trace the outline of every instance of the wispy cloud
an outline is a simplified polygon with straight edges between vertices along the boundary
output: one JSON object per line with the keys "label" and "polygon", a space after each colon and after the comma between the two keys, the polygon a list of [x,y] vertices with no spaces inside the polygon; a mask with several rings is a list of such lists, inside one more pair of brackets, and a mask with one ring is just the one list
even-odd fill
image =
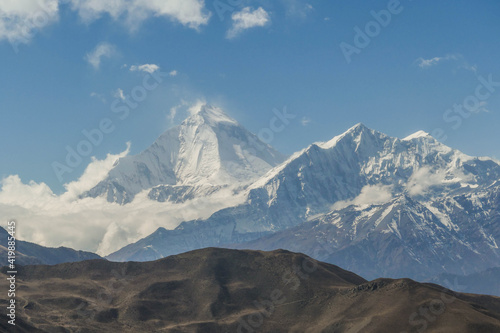
{"label": "wispy cloud", "polygon": [[120,88],[118,88],[113,95],[116,98],[118,98],[122,100],[126,100],[125,99],[124,91]]}
{"label": "wispy cloud", "polygon": [[86,61],[96,69],[99,69],[101,64],[102,58],[111,58],[116,52],[116,48],[114,45],[104,42],[99,44],[98,44],[94,50],[86,54],[85,59]]}
{"label": "wispy cloud", "polygon": [[207,104],[206,100],[202,99],[197,99],[195,102],[186,104],[190,105],[187,109],[187,111],[189,115],[193,115],[197,113],[201,110],[203,106]]}
{"label": "wispy cloud", "polygon": [[477,65],[470,65],[461,54],[448,54],[448,55],[426,59],[421,57],[415,61],[418,66],[423,69],[427,69],[431,67],[435,66],[441,63],[449,61],[453,61],[458,63],[458,67],[476,73],[477,69]]}
{"label": "wispy cloud", "polygon": [[314,11],[314,7],[310,3],[306,2],[303,0],[281,0],[282,3],[285,8],[286,12],[286,16],[292,18],[296,18],[305,19],[308,15]]}
{"label": "wispy cloud", "polygon": [[360,194],[355,198],[351,200],[339,201],[334,204],[331,208],[334,210],[342,209],[351,205],[361,206],[366,205],[373,205],[382,204],[388,201],[392,198],[392,192],[393,188],[389,185],[365,185],[361,190]]}
{"label": "wispy cloud", "polygon": [[307,126],[311,121],[311,119],[307,117],[304,116],[303,118],[302,116],[301,123],[303,126]]}
{"label": "wispy cloud", "polygon": [[133,71],[138,71],[150,73],[153,73],[159,70],[160,68],[158,65],[154,64],[144,64],[142,65],[134,65],[130,66],[129,70],[135,72]]}
{"label": "wispy cloud", "polygon": [[406,185],[408,194],[412,196],[422,195],[429,191],[433,186],[440,186],[463,182],[466,183],[474,178],[471,174],[466,175],[459,170],[455,170],[451,172],[447,172],[442,170],[434,170],[429,167],[423,167],[413,172]]}
{"label": "wispy cloud", "polygon": [[106,103],[106,99],[103,94],[98,93],[94,92],[91,92],[90,95],[90,97],[99,99],[101,102]]}
{"label": "wispy cloud", "polygon": [[439,63],[450,60],[455,60],[458,58],[454,55],[447,55],[443,57],[436,57],[428,59],[425,59],[421,57],[416,60],[417,63],[420,68],[428,68],[436,65]]}
{"label": "wispy cloud", "polygon": [[250,7],[244,7],[241,11],[233,13],[231,17],[233,22],[232,27],[228,30],[226,34],[226,38],[231,39],[236,37],[244,31],[251,28],[258,27],[262,27],[266,25],[270,22],[270,17],[268,13],[261,7],[258,8],[252,11]]}
{"label": "wispy cloud", "polygon": [[458,67],[469,71],[470,71],[474,73],[477,73],[477,65],[470,65],[466,63],[465,63]]}
{"label": "wispy cloud", "polygon": [[480,101],[479,105],[478,106],[473,112],[479,113],[480,112],[490,112],[490,110],[488,108],[488,103],[485,101]]}
{"label": "wispy cloud", "polygon": [[176,116],[180,113],[184,115],[190,116],[195,114],[199,112],[203,106],[207,104],[206,100],[203,98],[195,98],[197,99],[189,100],[181,99],[178,104],[170,108],[168,112],[166,117],[170,125],[172,125],[174,121]]}
{"label": "wispy cloud", "polygon": [[180,104],[176,105],[171,108],[170,109],[167,115],[167,120],[168,120],[170,125],[172,125],[177,114],[179,110],[179,109],[184,108],[188,105],[183,99]]}
{"label": "wispy cloud", "polygon": [[[122,68],[129,68],[129,70],[133,72],[143,72],[151,74],[160,70],[160,66],[155,64],[145,64],[141,65],[132,65],[129,67],[127,65],[123,65]],[[169,76],[173,77],[178,75],[178,71],[176,70],[171,70],[168,74],[169,74]]]}

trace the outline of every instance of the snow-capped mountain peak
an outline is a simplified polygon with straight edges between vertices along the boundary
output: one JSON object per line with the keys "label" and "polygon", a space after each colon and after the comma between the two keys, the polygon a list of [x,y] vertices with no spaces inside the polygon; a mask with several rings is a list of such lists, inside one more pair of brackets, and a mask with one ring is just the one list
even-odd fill
{"label": "snow-capped mountain peak", "polygon": [[221,123],[231,124],[235,126],[239,126],[238,122],[229,116],[220,108],[212,105],[205,104],[200,105],[198,110],[194,109],[192,114],[183,123],[187,124],[191,123],[200,122],[200,121],[207,124],[211,126]]}
{"label": "snow-capped mountain peak", "polygon": [[432,136],[428,133],[422,130],[420,130],[402,139],[404,141],[408,141],[414,139],[425,137],[432,138]]}
{"label": "snow-capped mountain peak", "polygon": [[[308,202],[304,211],[299,213],[307,217],[324,212],[324,207],[340,202],[369,203],[373,201],[373,197],[382,196],[394,197],[404,193],[429,200],[454,192],[465,186],[473,187],[492,182],[492,175],[500,172],[497,164],[490,161],[480,161],[442,144],[431,136],[420,132],[410,140],[402,140],[368,128],[362,124],[357,124],[329,141],[316,143],[303,150],[292,155],[287,161],[271,170],[263,177],[251,185],[250,189],[266,194],[265,201],[269,206],[278,204],[281,198],[297,198],[298,203]],[[490,173],[481,171],[489,168]]]}
{"label": "snow-capped mountain peak", "polygon": [[[168,197],[175,201],[179,197],[172,194],[172,186],[182,187],[179,191],[193,195],[211,193],[212,189],[230,186],[236,186],[254,181],[284,160],[284,156],[262,141],[217,107],[200,103],[190,110],[191,115],[179,125],[164,132],[149,148],[137,155],[121,158],[103,181],[84,195],[92,197],[106,196],[108,201],[122,203],[130,202],[136,194],[144,190],[151,190],[149,197],[155,199]],[[192,190],[197,187],[200,191]]]}
{"label": "snow-capped mountain peak", "polygon": [[358,123],[340,135],[334,137],[330,140],[325,142],[319,142],[314,144],[324,149],[329,149],[335,146],[339,142],[346,139],[354,139],[359,143],[364,135],[374,135],[375,133],[382,134],[371,129],[367,127],[362,123]]}

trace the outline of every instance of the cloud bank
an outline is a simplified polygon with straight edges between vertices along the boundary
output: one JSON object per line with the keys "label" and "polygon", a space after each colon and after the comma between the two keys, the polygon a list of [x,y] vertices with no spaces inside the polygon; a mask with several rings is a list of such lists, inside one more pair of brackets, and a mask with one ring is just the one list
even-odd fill
{"label": "cloud bank", "polygon": [[103,160],[93,159],[80,178],[76,181],[65,184],[66,192],[58,196],[44,183],[38,183],[31,181],[25,185],[17,175],[9,176],[0,181],[0,218],[3,227],[11,219],[17,220],[17,236],[21,239],[52,247],[67,246],[75,249],[96,252],[102,255],[106,255],[117,250],[126,245],[149,235],[159,227],[173,229],[183,221],[201,218],[207,218],[216,211],[229,206],[238,204],[244,201],[244,194],[233,198],[231,189],[223,190],[211,196],[196,199],[180,204],[163,203],[151,200],[147,196],[147,191],[138,194],[132,202],[124,206],[108,202],[103,198],[89,198],[79,199],[80,195],[101,181],[119,158],[126,156],[129,152],[129,145],[126,150],[116,155],[110,154]]}

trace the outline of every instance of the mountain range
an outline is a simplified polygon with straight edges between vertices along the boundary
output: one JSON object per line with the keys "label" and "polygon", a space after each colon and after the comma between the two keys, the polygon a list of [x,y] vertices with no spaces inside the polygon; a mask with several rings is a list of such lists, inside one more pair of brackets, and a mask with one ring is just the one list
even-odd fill
{"label": "mountain range", "polygon": [[[393,279],[381,278],[371,281],[333,265],[319,262],[302,254],[281,250],[271,252],[206,248],[150,262],[135,262],[119,263],[102,260],[92,260],[48,266],[40,265],[19,267],[16,281],[19,292],[16,299],[16,327],[7,323],[8,316],[0,316],[0,331],[14,332],[245,332],[423,332],[500,333],[500,297],[457,293],[434,284],[422,284],[409,279]],[[1,268],[0,288],[7,290],[6,268]],[[8,304],[7,293],[1,293],[0,304]]]}
{"label": "mountain range", "polygon": [[[360,124],[326,142],[317,142],[285,159],[272,148],[264,144],[216,107],[204,106],[180,125],[168,131],[152,146],[141,154],[120,159],[105,179],[86,195],[101,195],[125,205],[140,190],[148,191],[152,200],[189,200],[194,197],[208,195],[199,188],[215,191],[221,186],[233,186],[235,194],[243,198],[239,204],[229,204],[206,219],[185,221],[172,231],[161,227],[150,235],[107,256],[110,261],[140,261],[153,260],[195,249],[214,246],[268,250],[283,248],[308,254],[317,259],[336,264],[369,278],[384,276],[395,278],[406,277],[422,280],[430,279],[442,273],[465,275],[477,273],[500,265],[500,209],[500,164],[495,159],[472,157],[439,142],[422,130],[402,139],[391,137]],[[179,142],[190,143],[188,148],[179,148]],[[163,169],[170,178],[160,178]],[[238,174],[229,165],[242,169]]]}
{"label": "mountain range", "polygon": [[[500,163],[494,159],[472,157],[439,142],[422,130],[402,139],[391,137],[360,124],[325,142],[318,142],[287,157],[261,141],[217,107],[205,105],[180,124],[161,135],[153,145],[138,155],[120,158],[105,178],[81,197],[103,197],[112,202],[128,206],[139,193],[146,194],[149,199],[167,203],[176,203],[227,195],[226,206],[205,219],[185,221],[173,229],[160,228],[150,235],[106,256],[111,261],[150,261],[193,250],[210,247],[263,250],[285,249],[306,254],[316,259],[338,265],[370,279],[381,277],[415,279],[443,284],[454,277],[468,282],[464,290],[500,294],[492,282],[483,289],[471,282],[491,279],[500,265],[500,251],[498,245],[500,238]],[[64,248],[46,248],[20,240],[18,264],[51,264],[97,258],[95,254]]]}

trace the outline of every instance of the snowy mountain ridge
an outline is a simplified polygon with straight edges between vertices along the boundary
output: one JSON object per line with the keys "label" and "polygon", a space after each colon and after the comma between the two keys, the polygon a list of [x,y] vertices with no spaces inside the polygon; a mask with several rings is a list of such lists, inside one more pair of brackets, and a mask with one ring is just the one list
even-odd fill
{"label": "snowy mountain ridge", "polygon": [[110,255],[110,260],[149,260],[202,247],[215,246],[232,246],[267,250],[279,247],[314,255],[319,243],[324,252],[318,259],[340,264],[370,277],[383,276],[425,278],[444,272],[464,274],[483,270],[500,264],[500,216],[499,184],[500,166],[494,159],[472,157],[439,142],[422,130],[402,139],[394,138],[368,128],[362,124],[358,124],[328,141],[315,143],[291,156],[249,186],[246,202],[217,211],[207,219],[182,222],[175,230],[159,229],[153,234]]}
{"label": "snowy mountain ridge", "polygon": [[[478,186],[484,182],[491,183],[478,171],[474,170],[476,164],[483,165],[490,163],[499,167],[493,160],[479,160],[448,147],[428,135],[418,134],[405,139],[392,138],[382,133],[372,130],[361,124],[357,124],[341,135],[334,137],[331,141],[315,143],[291,156],[287,161],[272,169],[263,177],[251,185],[251,189],[257,191],[265,189],[268,199],[269,206],[279,198],[281,189],[295,192],[293,198],[316,198],[311,201],[307,215],[322,213],[327,202],[334,204],[341,201],[352,200],[362,193],[363,188],[376,187],[390,187],[392,196],[407,192],[429,198],[453,191],[465,186]],[[320,205],[316,203],[327,200]],[[319,178],[324,181],[317,182]]]}

